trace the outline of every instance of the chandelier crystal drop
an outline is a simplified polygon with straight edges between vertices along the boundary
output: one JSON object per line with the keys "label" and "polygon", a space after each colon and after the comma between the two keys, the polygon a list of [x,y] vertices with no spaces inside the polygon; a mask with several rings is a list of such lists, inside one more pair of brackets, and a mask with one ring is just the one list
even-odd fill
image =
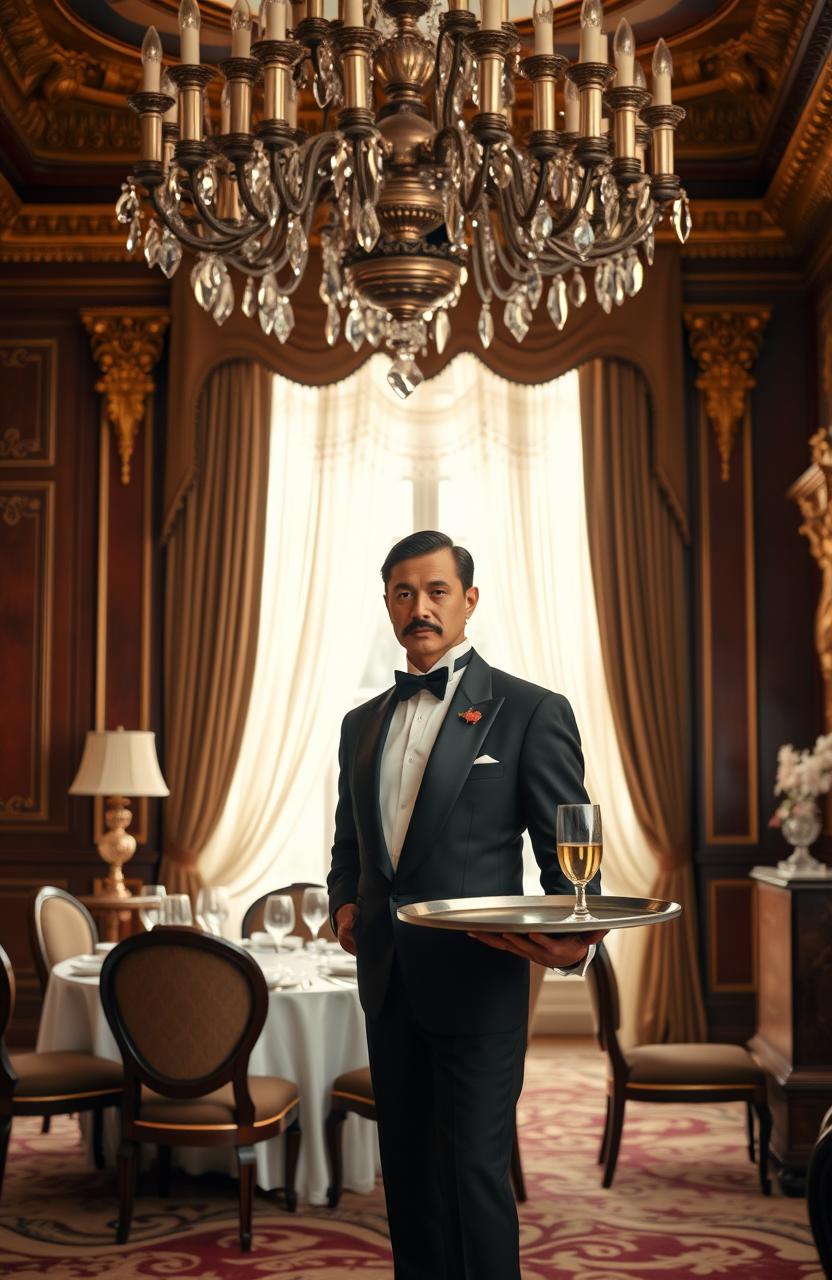
{"label": "chandelier crystal drop", "polygon": [[[648,91],[630,25],[622,18],[614,42],[615,67],[608,65],[601,0],[583,0],[578,60],[554,52],[552,0],[533,0],[534,51],[522,49],[517,29],[502,17],[500,0],[483,0],[481,21],[463,0],[375,0],[343,0],[341,21],[325,20],[322,0],[309,0],[293,29],[287,0],[264,0],[256,31],[247,0],[237,0],[231,14],[231,55],[219,64],[224,81],[219,133],[205,133],[206,89],[217,72],[200,61],[200,15],[196,0],[180,4],[181,62],[161,74],[161,44],[151,30],[143,47],[143,89],[128,99],[141,121],[142,157],[115,204],[132,252],[142,243],[142,203],[152,206],[142,245],[147,262],[171,277],[187,248],[197,255],[190,278],[197,302],[222,325],[239,299],[243,312],[284,344],[295,326],[291,300],[310,265],[310,246],[320,244],[322,321],[326,342],[387,347],[393,358],[388,382],[404,398],[424,380],[415,360],[431,340],[440,355],[451,337],[451,314],[470,275],[480,300],[479,338],[486,349],[494,339],[495,311],[516,341],[523,342],[545,289],[549,318],[557,331],[587,298],[587,267],[599,305],[607,312],[638,292],[654,255],[655,227],[665,217],[684,244],[692,228],[688,199],[673,171],[674,132],[685,113],[671,102],[672,57],[663,39],[656,47]],[[532,132],[522,141],[512,133],[508,114],[520,76],[531,82]],[[298,128],[298,93],[308,88],[319,113],[317,131]]]}

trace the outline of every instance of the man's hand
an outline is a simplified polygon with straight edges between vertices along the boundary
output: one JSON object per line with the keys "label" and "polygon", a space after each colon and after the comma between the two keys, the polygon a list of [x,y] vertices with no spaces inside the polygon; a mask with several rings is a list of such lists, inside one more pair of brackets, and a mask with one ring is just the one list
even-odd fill
{"label": "man's hand", "polygon": [[599,943],[606,935],[607,930],[597,930],[590,932],[559,934],[531,933],[527,934],[476,932],[470,932],[469,936],[497,949],[514,953],[549,968],[567,969],[581,962],[585,957],[591,944]]}
{"label": "man's hand", "polygon": [[337,930],[337,939],[341,947],[351,955],[356,956],[356,945],[352,930],[359,913],[357,904],[349,903],[340,907],[335,915],[335,922]]}

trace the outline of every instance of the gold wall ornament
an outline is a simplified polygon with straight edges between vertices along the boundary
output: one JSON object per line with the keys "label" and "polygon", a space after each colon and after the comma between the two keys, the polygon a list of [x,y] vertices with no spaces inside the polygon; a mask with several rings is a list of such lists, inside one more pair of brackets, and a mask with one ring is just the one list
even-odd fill
{"label": "gold wall ornament", "polygon": [[789,489],[786,496],[797,503],[802,519],[798,532],[807,538],[811,554],[817,562],[822,575],[821,590],[815,617],[815,638],[824,686],[825,731],[832,732],[832,436],[829,429],[821,429],[809,439],[812,463]]}
{"label": "gold wall ornament", "polygon": [[706,414],[715,431],[717,447],[721,458],[721,479],[729,480],[731,453],[737,429],[745,413],[749,394],[757,382],[751,372],[758,356],[764,330],[771,314],[771,307],[751,306],[726,308],[721,306],[704,306],[684,309],[684,318],[689,331],[690,348],[700,371],[695,383],[702,395]]}
{"label": "gold wall ornament", "polygon": [[120,479],[125,486],[130,480],[130,466],[136,434],[145,412],[146,397],[156,389],[152,372],[160,356],[170,316],[168,312],[152,308],[102,308],[81,313],[82,320],[91,338],[92,354],[102,373],[94,388],[105,396],[107,417],[114,428],[121,466]]}

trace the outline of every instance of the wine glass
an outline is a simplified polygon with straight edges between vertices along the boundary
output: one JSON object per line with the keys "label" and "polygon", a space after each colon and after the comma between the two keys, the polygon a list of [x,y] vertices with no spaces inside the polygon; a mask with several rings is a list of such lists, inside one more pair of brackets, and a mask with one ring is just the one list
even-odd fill
{"label": "wine glass", "polygon": [[316,943],[317,936],[321,927],[328,916],[328,893],[322,886],[306,887],[303,892],[301,906],[301,916],[309,929],[311,936],[310,949],[319,949],[320,943]]}
{"label": "wine glass", "polygon": [[575,905],[569,920],[595,921],[586,904],[586,885],[597,873],[601,865],[603,848],[600,805],[558,805],[556,823],[557,857],[562,871],[575,886]]}
{"label": "wine glass", "polygon": [[159,906],[140,909],[139,914],[140,920],[145,930],[151,931],[161,920],[161,912],[162,904],[167,895],[165,885],[143,885],[141,891],[142,895],[158,897],[160,901]]}
{"label": "wine glass", "polygon": [[230,911],[229,891],[223,886],[202,887],[198,892],[196,908],[198,920],[203,924],[205,929],[216,936],[222,936],[222,926]]}
{"label": "wine glass", "polygon": [[160,917],[160,923],[166,925],[192,925],[193,917],[190,898],[187,894],[168,894],[161,900]]}
{"label": "wine glass", "polygon": [[291,932],[295,924],[295,915],[294,906],[291,896],[287,894],[273,894],[268,896],[265,906],[263,924],[264,928],[274,940],[276,949],[279,953],[281,941]]}

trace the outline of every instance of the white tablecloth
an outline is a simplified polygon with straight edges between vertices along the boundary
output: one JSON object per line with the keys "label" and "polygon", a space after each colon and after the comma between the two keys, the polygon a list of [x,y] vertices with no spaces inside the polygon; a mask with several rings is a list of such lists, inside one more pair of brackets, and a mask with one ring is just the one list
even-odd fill
{"label": "white tablecloth", "polygon": [[[280,1076],[294,1081],[299,1087],[302,1136],[296,1182],[298,1197],[314,1204],[324,1203],[330,1178],[323,1131],[332,1082],[341,1072],[368,1065],[364,1020],[354,983],[339,987],[318,977],[310,955],[281,955],[279,963],[311,981],[311,990],[271,990],[267,1020],[251,1055],[249,1074]],[[65,1050],[86,1051],[116,1061],[121,1059],[100,1004],[98,978],[73,975],[73,960],[64,960],[51,971],[42,1014],[37,1045],[38,1051]],[[344,1187],[364,1194],[373,1190],[378,1163],[377,1131],[374,1123],[350,1114],[343,1129]],[[214,1169],[236,1174],[236,1160],[233,1149],[178,1148],[173,1161],[192,1174]],[[257,1184],[267,1190],[284,1184],[284,1138],[257,1143]],[[113,1162],[118,1143],[118,1113],[113,1109],[105,1117],[105,1156]],[[263,960],[267,972],[277,961]]]}

